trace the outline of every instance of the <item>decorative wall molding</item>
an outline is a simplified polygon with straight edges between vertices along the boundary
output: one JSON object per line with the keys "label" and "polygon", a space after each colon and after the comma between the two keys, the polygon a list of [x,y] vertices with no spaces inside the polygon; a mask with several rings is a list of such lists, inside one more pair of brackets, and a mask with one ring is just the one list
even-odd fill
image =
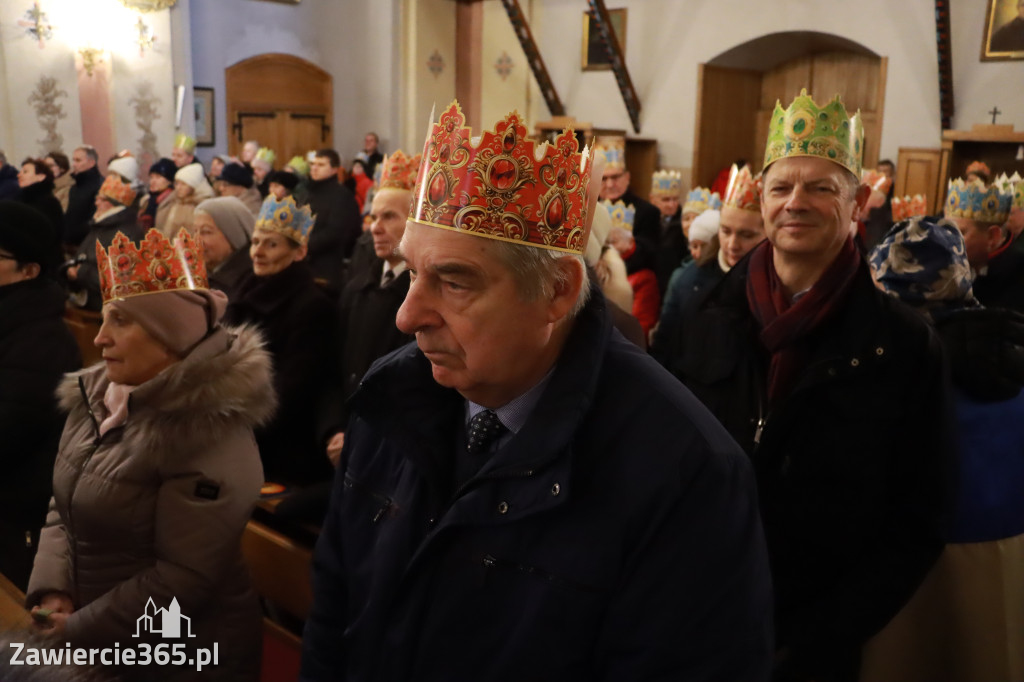
{"label": "decorative wall molding", "polygon": [[68,97],[68,93],[59,87],[57,79],[49,76],[41,76],[37,82],[35,88],[26,100],[35,110],[36,118],[45,135],[42,139],[37,140],[39,147],[39,155],[44,156],[56,151],[62,152],[63,137],[57,130],[58,121],[67,117],[63,104],[57,100]]}

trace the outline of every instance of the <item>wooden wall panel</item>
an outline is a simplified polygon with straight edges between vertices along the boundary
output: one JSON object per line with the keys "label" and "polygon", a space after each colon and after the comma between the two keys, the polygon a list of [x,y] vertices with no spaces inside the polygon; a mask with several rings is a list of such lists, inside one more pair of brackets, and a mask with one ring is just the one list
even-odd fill
{"label": "wooden wall panel", "polygon": [[899,152],[895,185],[895,194],[900,197],[908,195],[921,194],[926,196],[929,216],[934,214],[943,193],[939,191],[941,157],[942,149],[908,148],[900,147]]}
{"label": "wooden wall panel", "polygon": [[740,157],[748,158],[754,145],[755,130],[750,123],[759,106],[761,97],[761,72],[731,69],[702,64],[699,68],[697,114],[692,181],[693,185],[709,186],[721,168],[730,164]]}
{"label": "wooden wall panel", "polygon": [[762,74],[760,109],[770,112],[774,109],[777,101],[782,101],[783,107],[800,93],[801,88],[808,88],[812,81],[812,58],[806,56],[792,60]]}
{"label": "wooden wall panel", "polygon": [[808,88],[819,102],[828,101],[837,93],[841,95],[844,103],[849,110],[876,111],[878,107],[878,84],[879,74],[877,57],[843,52],[817,54],[813,58],[812,89]]}

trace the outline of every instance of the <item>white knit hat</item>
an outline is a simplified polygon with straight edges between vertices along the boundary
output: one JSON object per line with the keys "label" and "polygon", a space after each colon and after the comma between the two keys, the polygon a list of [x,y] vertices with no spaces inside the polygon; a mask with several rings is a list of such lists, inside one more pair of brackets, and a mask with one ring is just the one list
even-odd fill
{"label": "white knit hat", "polygon": [[194,189],[198,189],[202,184],[208,184],[205,177],[202,166],[197,163],[192,163],[180,168],[175,175],[175,180],[180,180]]}
{"label": "white knit hat", "polygon": [[137,160],[131,156],[124,156],[115,159],[110,162],[107,167],[108,172],[116,172],[127,182],[134,186],[139,185],[139,168]]}
{"label": "white knit hat", "polygon": [[708,209],[695,218],[689,229],[689,242],[698,241],[707,243],[718,233],[719,229],[721,215],[719,210],[712,209]]}

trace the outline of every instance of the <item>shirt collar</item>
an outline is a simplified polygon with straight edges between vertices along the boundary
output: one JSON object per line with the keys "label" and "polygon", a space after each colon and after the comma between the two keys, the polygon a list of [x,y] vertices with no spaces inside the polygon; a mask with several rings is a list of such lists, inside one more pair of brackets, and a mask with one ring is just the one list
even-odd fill
{"label": "shirt collar", "polygon": [[[543,393],[553,374],[554,368],[553,366],[544,377],[529,390],[500,407],[493,409],[501,422],[509,431],[515,434],[524,426],[533,408]],[[490,409],[467,400],[466,421],[467,427],[472,417],[481,412]]]}

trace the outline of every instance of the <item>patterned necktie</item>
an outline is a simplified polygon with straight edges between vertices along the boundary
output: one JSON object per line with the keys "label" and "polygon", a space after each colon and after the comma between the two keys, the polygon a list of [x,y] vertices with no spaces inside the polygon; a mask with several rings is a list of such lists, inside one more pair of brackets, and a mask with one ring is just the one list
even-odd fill
{"label": "patterned necktie", "polygon": [[394,280],[395,276],[393,270],[387,270],[383,275],[381,286],[382,288],[386,287]]}
{"label": "patterned necktie", "polygon": [[484,410],[473,416],[470,421],[467,443],[467,450],[473,456],[487,451],[496,440],[507,431],[506,427],[501,423],[496,413],[491,410]]}

